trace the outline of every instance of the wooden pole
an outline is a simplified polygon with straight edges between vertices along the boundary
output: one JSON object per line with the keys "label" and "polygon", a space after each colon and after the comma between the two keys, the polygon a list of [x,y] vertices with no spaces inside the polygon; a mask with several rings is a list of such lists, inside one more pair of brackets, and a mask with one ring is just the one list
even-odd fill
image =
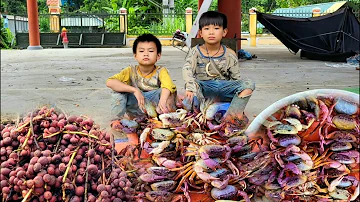
{"label": "wooden pole", "polygon": [[39,26],[38,13],[38,9],[37,0],[27,0],[27,7],[28,19],[29,39],[29,45],[27,49],[30,50],[37,50],[42,49],[42,46],[40,46],[40,37]]}

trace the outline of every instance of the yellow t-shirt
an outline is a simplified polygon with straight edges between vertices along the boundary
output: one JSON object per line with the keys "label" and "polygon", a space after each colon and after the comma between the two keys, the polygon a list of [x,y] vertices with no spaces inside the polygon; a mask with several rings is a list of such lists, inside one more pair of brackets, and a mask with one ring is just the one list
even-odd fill
{"label": "yellow t-shirt", "polygon": [[[159,88],[164,88],[168,89],[171,93],[175,93],[176,91],[176,87],[171,78],[169,74],[167,69],[165,67],[157,66],[156,67],[153,71],[153,72],[145,76],[142,75],[140,71],[138,66],[133,67],[129,66],[121,71],[121,72],[110,77],[107,79],[116,79],[128,85],[135,86],[139,88],[140,90],[145,91],[155,90]],[[133,75],[132,73],[133,72],[137,75]]]}

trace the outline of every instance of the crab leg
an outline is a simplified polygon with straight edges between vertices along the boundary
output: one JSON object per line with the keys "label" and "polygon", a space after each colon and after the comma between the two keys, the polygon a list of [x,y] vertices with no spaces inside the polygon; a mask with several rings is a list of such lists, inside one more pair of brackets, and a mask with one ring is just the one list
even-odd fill
{"label": "crab leg", "polygon": [[181,167],[170,169],[168,170],[172,171],[176,171],[184,169],[189,166],[194,164],[196,162],[191,161],[193,162],[190,162],[185,165]]}
{"label": "crab leg", "polygon": [[188,173],[189,171],[193,169],[193,167],[191,166],[189,167],[183,171],[178,174],[174,179],[174,180],[178,180],[184,173]]}
{"label": "crab leg", "polygon": [[189,172],[184,176],[183,177],[180,181],[177,188],[176,188],[175,192],[180,192],[181,191],[181,187],[185,180],[194,172],[196,171],[192,170]]}
{"label": "crab leg", "polygon": [[194,178],[197,176],[196,173],[197,172],[193,172],[189,178],[189,182],[192,184],[195,184]]}

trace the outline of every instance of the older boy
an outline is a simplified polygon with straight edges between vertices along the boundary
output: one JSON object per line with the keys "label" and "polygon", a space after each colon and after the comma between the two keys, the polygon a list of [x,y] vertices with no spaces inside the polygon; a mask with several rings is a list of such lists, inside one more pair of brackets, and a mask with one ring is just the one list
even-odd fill
{"label": "older boy", "polygon": [[206,44],[196,46],[191,49],[189,54],[183,67],[183,77],[185,81],[186,98],[183,103],[192,103],[194,97],[200,98],[214,98],[218,101],[223,102],[231,102],[230,106],[224,116],[225,120],[234,124],[240,128],[244,128],[248,121],[244,113],[245,108],[255,87],[254,82],[249,79],[244,79],[240,78],[240,72],[238,59],[234,51],[220,43],[221,39],[227,35],[227,19],[224,14],[214,11],[208,11],[203,14],[199,21],[199,32]]}
{"label": "older boy", "polygon": [[169,75],[168,70],[164,67],[154,65],[161,58],[161,43],[153,34],[143,34],[134,41],[133,48],[134,59],[139,63],[135,66],[128,66],[119,73],[114,75],[107,79],[106,85],[113,90],[112,97],[112,113],[113,119],[122,118],[126,112],[130,119],[144,115],[144,105],[146,101],[152,102],[157,108],[157,113],[166,113],[176,110],[175,103],[175,99],[176,87]]}

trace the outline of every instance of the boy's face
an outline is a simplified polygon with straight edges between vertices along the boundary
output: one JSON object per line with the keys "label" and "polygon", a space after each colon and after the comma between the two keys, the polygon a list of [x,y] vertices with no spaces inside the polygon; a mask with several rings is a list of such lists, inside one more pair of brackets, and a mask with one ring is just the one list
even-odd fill
{"label": "boy's face", "polygon": [[157,53],[157,51],[156,44],[153,42],[139,42],[137,46],[136,53],[134,56],[138,63],[143,66],[149,66],[153,65],[160,59],[161,55],[161,53]]}
{"label": "boy's face", "polygon": [[228,31],[227,29],[223,29],[223,27],[222,26],[214,25],[209,25],[202,27],[202,29],[200,31],[200,35],[204,40],[206,43],[211,44],[216,44],[220,42],[223,37],[225,37]]}

